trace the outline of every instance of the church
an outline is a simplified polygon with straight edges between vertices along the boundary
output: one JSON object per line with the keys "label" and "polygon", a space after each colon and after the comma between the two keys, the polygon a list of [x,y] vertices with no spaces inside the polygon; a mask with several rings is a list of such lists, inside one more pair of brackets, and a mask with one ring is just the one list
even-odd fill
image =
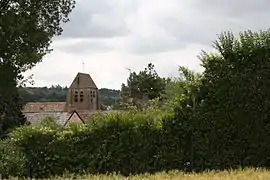
{"label": "church", "polygon": [[66,96],[66,102],[31,102],[27,103],[24,107],[23,112],[27,119],[31,124],[37,124],[47,117],[51,117],[56,119],[57,123],[65,126],[71,123],[84,123],[94,114],[99,112],[100,108],[100,104],[99,91],[95,83],[89,74],[83,73],[78,73],[73,81],[70,86]]}

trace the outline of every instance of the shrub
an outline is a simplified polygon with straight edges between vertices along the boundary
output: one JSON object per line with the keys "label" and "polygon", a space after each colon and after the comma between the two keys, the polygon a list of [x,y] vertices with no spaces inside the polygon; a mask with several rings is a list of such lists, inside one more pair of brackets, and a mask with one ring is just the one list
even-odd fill
{"label": "shrub", "polygon": [[170,146],[169,151],[172,156],[170,162],[180,157],[187,157],[171,164],[167,161],[167,166],[182,168],[184,162],[190,163],[191,170],[222,169],[251,166],[258,167],[269,167],[270,137],[270,124],[269,120],[270,116],[270,93],[269,89],[270,83],[270,30],[254,33],[247,31],[239,34],[238,39],[231,33],[222,33],[214,44],[218,53],[203,53],[201,57],[205,70],[197,82],[193,80],[187,82],[182,80],[180,85],[181,95],[177,103],[179,108],[175,108],[175,116],[162,127],[166,129],[175,129],[167,134],[169,138],[178,145],[183,145],[183,148],[174,148]]}
{"label": "shrub", "polygon": [[24,154],[19,151],[18,147],[10,140],[6,140],[4,141],[0,141],[0,176],[5,177],[6,177],[11,174],[11,175],[18,176],[22,174],[25,174],[26,167],[26,163]]}
{"label": "shrub", "polygon": [[220,35],[218,40],[214,44],[217,51],[217,54],[204,53],[201,57],[205,70],[203,74],[202,84],[200,92],[203,97],[196,111],[196,123],[194,123],[196,131],[196,154],[197,166],[203,166],[206,168],[216,169],[233,168],[240,166],[264,166],[269,167],[270,137],[270,93],[269,89],[270,85],[270,31],[255,32],[247,31],[240,33],[238,39],[231,33],[224,33]]}
{"label": "shrub", "polygon": [[41,126],[50,128],[54,130],[63,130],[63,126],[56,122],[58,121],[53,117],[49,117],[51,116],[44,118],[41,122],[40,124]]}
{"label": "shrub", "polygon": [[[15,145],[19,152],[23,157],[22,161],[23,167],[12,170],[7,173],[14,176],[14,175],[37,177],[41,178],[58,175],[62,175],[66,172],[75,173],[96,173],[119,172],[125,175],[132,173],[154,172],[162,169],[160,161],[162,162],[159,148],[162,142],[162,123],[161,119],[156,119],[153,115],[149,116],[147,112],[131,111],[131,112],[111,114],[107,115],[99,115],[93,118],[86,126],[82,125],[74,125],[67,129],[55,129],[49,126],[27,126],[17,129],[11,134],[9,143]],[[5,167],[11,169],[13,163],[7,163]],[[15,158],[20,158],[17,154]]]}

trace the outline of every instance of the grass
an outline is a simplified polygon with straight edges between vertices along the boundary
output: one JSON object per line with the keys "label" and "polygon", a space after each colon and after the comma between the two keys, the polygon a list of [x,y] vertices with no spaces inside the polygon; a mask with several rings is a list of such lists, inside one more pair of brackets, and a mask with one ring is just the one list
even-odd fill
{"label": "grass", "polygon": [[[233,180],[269,180],[270,178],[270,171],[265,170],[261,170],[247,169],[246,170],[228,171],[213,172],[209,172],[194,174],[196,173],[185,174],[180,172],[174,171],[167,173],[148,174],[126,177],[125,177],[118,175],[88,175],[79,177],[73,176],[69,176],[56,178],[52,178],[52,179],[59,180],[77,179],[84,180],[180,180]],[[15,180],[15,178],[14,178],[10,180]]]}

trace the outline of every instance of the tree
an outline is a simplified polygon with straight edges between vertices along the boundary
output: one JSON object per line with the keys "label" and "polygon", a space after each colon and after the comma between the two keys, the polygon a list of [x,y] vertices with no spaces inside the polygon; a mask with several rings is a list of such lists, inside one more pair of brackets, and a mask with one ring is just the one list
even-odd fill
{"label": "tree", "polygon": [[144,70],[139,72],[138,74],[135,72],[130,73],[130,75],[127,80],[127,86],[123,84],[122,85],[122,94],[125,94],[127,99],[127,97],[135,100],[140,99],[142,99],[144,95],[147,95],[149,99],[152,99],[160,97],[163,92],[164,92],[166,84],[166,80],[165,78],[161,78],[157,73],[154,68],[154,65],[150,62],[147,67]]}
{"label": "tree", "polygon": [[270,30],[257,32],[246,31],[241,33],[236,37],[230,32],[226,32],[222,33],[214,44],[217,53],[209,53],[203,52],[201,59],[203,63],[204,70],[200,92],[202,99],[198,106],[196,114],[196,121],[197,159],[198,163],[205,166],[210,165],[214,168],[228,168],[249,166],[248,167],[269,166],[267,159],[269,156],[270,132],[270,93],[269,89],[270,85]]}
{"label": "tree", "polygon": [[[0,86],[0,111],[1,125],[2,129],[7,129],[3,127],[8,118],[12,118],[11,116],[7,117],[8,114],[12,114],[17,117],[14,113],[21,111],[20,99],[18,95],[17,88],[18,82],[23,79],[22,72],[23,72],[31,68],[37,63],[41,61],[43,56],[51,51],[49,47],[54,36],[59,36],[62,32],[61,23],[64,23],[68,21],[68,16],[74,6],[74,0],[57,0],[53,1],[43,0],[5,0],[0,2],[0,69],[5,71],[1,71]],[[7,114],[7,110],[11,112]],[[20,125],[21,123],[16,124]]]}
{"label": "tree", "polygon": [[163,96],[166,100],[167,104],[169,108],[173,108],[179,104],[179,101],[186,101],[186,104],[195,108],[195,107],[197,103],[197,96],[199,89],[200,85],[200,81],[202,76],[201,74],[188,69],[188,68],[181,66],[180,66],[178,71],[180,72],[179,77],[172,79],[167,83],[165,92],[164,92]]}
{"label": "tree", "polygon": [[41,61],[44,55],[51,51],[49,48],[53,37],[62,33],[61,22],[68,22],[68,16],[74,6],[74,0],[57,0],[53,1],[41,0],[6,0],[0,2],[0,51],[0,63],[11,63],[22,71],[24,71],[34,66],[36,63]]}
{"label": "tree", "polygon": [[[0,139],[4,138],[14,127],[19,126],[25,124],[26,120],[23,115],[21,111],[22,107],[22,105],[18,92],[16,88],[16,83],[17,85],[16,78],[18,73],[14,67],[13,66],[9,66],[9,64],[5,64],[5,67],[4,65],[0,66],[0,77],[6,77],[4,81],[1,78],[0,93]],[[8,92],[6,92],[6,89],[8,89]]]}

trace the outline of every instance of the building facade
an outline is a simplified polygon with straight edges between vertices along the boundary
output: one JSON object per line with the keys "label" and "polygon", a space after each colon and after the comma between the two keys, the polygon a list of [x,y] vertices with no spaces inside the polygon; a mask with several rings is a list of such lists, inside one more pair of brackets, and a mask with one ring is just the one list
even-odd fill
{"label": "building facade", "polygon": [[[84,123],[94,114],[100,111],[100,104],[99,91],[95,83],[89,74],[83,73],[78,73],[71,84],[67,93],[66,102],[30,102],[26,104],[23,111],[28,121],[33,124],[37,124],[41,122],[44,118],[49,117],[56,119],[59,124],[66,125],[71,120],[75,118],[77,123],[79,122]],[[78,121],[79,118],[82,121]]]}

